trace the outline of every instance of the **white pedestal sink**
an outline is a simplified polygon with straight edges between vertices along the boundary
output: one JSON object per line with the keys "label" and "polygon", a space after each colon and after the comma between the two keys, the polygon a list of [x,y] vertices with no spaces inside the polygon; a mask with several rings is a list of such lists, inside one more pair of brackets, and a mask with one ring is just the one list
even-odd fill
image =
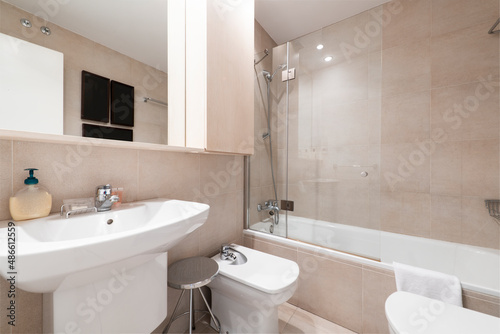
{"label": "white pedestal sink", "polygon": [[12,269],[8,261],[8,232],[8,228],[0,228],[0,275],[6,279],[15,275],[15,287],[31,292],[44,293],[44,332],[51,333],[150,333],[163,321],[167,313],[167,251],[186,236],[202,225],[208,217],[209,205],[176,200],[157,199],[125,204],[119,208],[106,212],[84,214],[66,219],[58,215],[52,215],[44,218],[15,223],[15,263]]}

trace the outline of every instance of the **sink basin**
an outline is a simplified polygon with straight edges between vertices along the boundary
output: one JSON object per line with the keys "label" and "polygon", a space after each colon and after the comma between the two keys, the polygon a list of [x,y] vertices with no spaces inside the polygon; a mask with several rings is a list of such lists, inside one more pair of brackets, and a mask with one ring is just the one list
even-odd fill
{"label": "sink basin", "polygon": [[[17,287],[27,291],[41,293],[50,293],[62,286],[67,277],[78,273],[79,284],[90,283],[95,278],[97,269],[113,263],[120,263],[120,269],[136,267],[167,251],[182,239],[202,225],[208,217],[209,205],[185,201],[162,199],[155,199],[131,203],[123,204],[117,209],[106,212],[91,213],[74,216],[68,219],[56,214],[43,218],[20,222],[16,222],[16,267],[18,274],[16,281]],[[4,277],[8,277],[7,256],[7,228],[0,228],[0,274]],[[89,282],[83,282],[87,275]],[[84,275],[85,271],[91,274]]]}

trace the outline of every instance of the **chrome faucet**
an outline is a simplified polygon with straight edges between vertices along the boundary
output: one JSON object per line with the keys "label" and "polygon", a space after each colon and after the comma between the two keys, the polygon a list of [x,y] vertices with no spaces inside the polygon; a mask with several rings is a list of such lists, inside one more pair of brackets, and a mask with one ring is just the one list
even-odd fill
{"label": "chrome faucet", "polygon": [[95,202],[95,206],[98,212],[107,211],[111,209],[112,204],[118,201],[119,201],[119,197],[117,195],[113,195],[111,194],[112,190],[112,188],[110,184],[105,184],[107,185],[100,185],[96,187]]}
{"label": "chrome faucet", "polygon": [[232,250],[231,245],[229,244],[222,244],[221,247],[220,256],[222,260],[236,260],[236,255],[233,255],[235,254],[231,252],[228,250]]}
{"label": "chrome faucet", "polygon": [[277,201],[269,200],[264,202],[264,205],[260,204],[257,205],[257,209],[259,212],[264,211],[269,211],[269,214],[273,220],[276,225],[279,223],[279,213],[280,209]]}

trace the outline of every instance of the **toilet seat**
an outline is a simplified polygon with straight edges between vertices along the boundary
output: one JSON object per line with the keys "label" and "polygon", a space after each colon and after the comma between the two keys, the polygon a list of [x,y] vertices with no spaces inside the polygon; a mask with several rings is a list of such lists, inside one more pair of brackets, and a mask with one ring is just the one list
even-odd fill
{"label": "toilet seat", "polygon": [[399,291],[389,296],[385,304],[385,311],[391,332],[395,334],[411,334],[415,333],[424,334],[469,334],[473,333],[490,334],[496,334],[500,333],[500,318],[495,317],[475,311],[444,303],[440,301],[407,292]]}
{"label": "toilet seat", "polygon": [[222,260],[218,254],[212,258],[219,264],[219,275],[225,276],[243,284],[269,294],[275,294],[283,292],[295,284],[299,274],[299,266],[293,261],[237,245],[232,245],[232,248],[245,254],[248,260],[244,265],[232,265],[230,261]]}

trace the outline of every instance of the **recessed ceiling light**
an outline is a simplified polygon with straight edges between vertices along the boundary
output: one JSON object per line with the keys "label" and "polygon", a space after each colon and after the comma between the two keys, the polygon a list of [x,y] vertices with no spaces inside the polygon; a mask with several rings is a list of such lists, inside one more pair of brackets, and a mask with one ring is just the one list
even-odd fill
{"label": "recessed ceiling light", "polygon": [[40,29],[43,34],[47,35],[47,36],[51,34],[51,32],[50,28],[46,27],[47,26],[42,26]]}
{"label": "recessed ceiling light", "polygon": [[328,56],[324,58],[324,61],[328,62],[332,60],[334,58],[332,56]]}
{"label": "recessed ceiling light", "polygon": [[323,47],[323,44],[318,44],[316,48],[319,50],[323,49],[324,45]]}
{"label": "recessed ceiling light", "polygon": [[27,19],[26,18],[22,18],[20,21],[23,26],[29,28],[33,27],[32,26],[31,22]]}

